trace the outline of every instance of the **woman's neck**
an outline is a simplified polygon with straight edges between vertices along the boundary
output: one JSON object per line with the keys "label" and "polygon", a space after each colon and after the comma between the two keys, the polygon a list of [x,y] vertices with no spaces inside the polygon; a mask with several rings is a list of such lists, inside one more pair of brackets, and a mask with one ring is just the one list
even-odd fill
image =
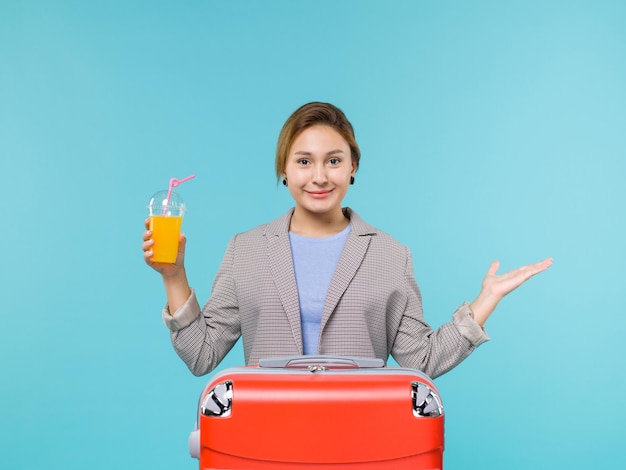
{"label": "woman's neck", "polygon": [[349,220],[341,209],[331,214],[317,214],[296,208],[291,218],[289,230],[298,235],[316,238],[334,235],[345,229],[349,225]]}

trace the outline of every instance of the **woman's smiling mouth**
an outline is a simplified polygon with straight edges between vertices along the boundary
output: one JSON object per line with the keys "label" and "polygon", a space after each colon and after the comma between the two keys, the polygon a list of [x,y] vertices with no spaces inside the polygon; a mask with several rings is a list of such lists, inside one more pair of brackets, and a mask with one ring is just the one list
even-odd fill
{"label": "woman's smiling mouth", "polygon": [[329,195],[332,191],[333,190],[325,190],[323,191],[306,191],[309,196],[316,199],[320,199],[324,198]]}

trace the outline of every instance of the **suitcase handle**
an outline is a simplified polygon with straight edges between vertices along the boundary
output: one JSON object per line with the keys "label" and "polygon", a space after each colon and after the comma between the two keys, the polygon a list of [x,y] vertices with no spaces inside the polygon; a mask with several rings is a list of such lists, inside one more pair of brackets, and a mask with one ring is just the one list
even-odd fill
{"label": "suitcase handle", "polygon": [[306,355],[304,356],[295,356],[268,358],[260,359],[258,366],[262,368],[303,368],[312,371],[330,369],[347,369],[370,368],[379,368],[384,367],[384,360],[377,358],[342,356],[314,355]]}

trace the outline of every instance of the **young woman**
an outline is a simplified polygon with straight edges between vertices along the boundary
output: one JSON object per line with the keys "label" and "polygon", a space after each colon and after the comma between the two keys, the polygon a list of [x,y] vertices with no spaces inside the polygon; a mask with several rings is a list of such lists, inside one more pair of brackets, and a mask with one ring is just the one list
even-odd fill
{"label": "young woman", "polygon": [[279,136],[276,158],[276,173],[295,201],[295,207],[277,219],[232,238],[215,279],[211,296],[202,309],[188,283],[184,266],[185,238],[182,234],[178,257],[174,264],[151,263],[151,232],[145,231],[143,247],[145,262],[162,275],[167,297],[163,317],[176,351],[195,375],[206,374],[216,367],[241,336],[246,364],[256,364],[260,358],[306,354],[377,357],[387,361],[390,353],[400,365],[421,370],[434,378],[452,369],[488,338],[482,327],[502,298],[534,275],[547,269],[553,261],[549,259],[498,276],[498,262],[493,263],[486,274],[478,297],[469,305],[466,301],[452,314],[452,320],[434,332],[424,320],[420,292],[414,277],[410,251],[387,234],[366,223],[351,209],[342,207],[342,201],[354,179],[359,164],[360,154],[352,126],[341,110],[330,104],[315,102],[299,107],[286,122]]}

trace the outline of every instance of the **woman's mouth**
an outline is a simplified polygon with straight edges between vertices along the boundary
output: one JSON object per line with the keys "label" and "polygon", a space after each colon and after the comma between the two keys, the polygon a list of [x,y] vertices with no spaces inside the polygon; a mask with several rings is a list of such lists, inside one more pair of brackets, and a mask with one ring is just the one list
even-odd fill
{"label": "woman's mouth", "polygon": [[330,190],[325,190],[327,191],[311,191],[307,192],[310,197],[317,199],[322,199],[328,196],[331,192]]}

